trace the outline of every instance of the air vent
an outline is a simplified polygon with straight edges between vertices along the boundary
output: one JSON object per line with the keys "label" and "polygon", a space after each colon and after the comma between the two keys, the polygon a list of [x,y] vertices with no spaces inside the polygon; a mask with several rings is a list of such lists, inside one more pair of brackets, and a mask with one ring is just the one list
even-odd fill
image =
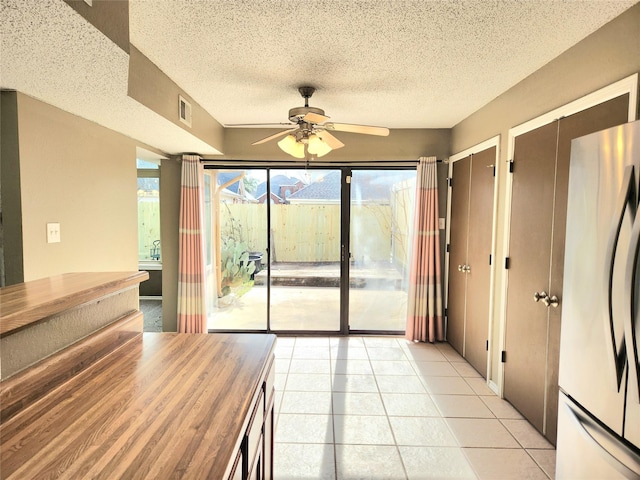
{"label": "air vent", "polygon": [[192,126],[192,107],[190,103],[185,99],[181,96],[179,96],[179,117],[180,121],[190,127]]}

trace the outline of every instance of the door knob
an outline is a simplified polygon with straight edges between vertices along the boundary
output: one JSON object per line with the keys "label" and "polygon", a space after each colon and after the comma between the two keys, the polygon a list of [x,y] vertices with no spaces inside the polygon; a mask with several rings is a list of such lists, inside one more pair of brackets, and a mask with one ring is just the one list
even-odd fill
{"label": "door knob", "polygon": [[463,272],[464,270],[464,269],[463,265],[458,265],[458,271]]}
{"label": "door knob", "polygon": [[465,273],[469,273],[471,272],[471,268],[470,265],[465,265],[464,268]]}
{"label": "door knob", "polygon": [[534,300],[535,302],[539,302],[541,300],[548,306],[547,302],[546,304],[546,298],[547,300],[548,296],[546,292],[543,291],[539,293],[538,292],[534,292]]}
{"label": "door knob", "polygon": [[559,300],[557,296],[553,295],[554,296],[544,298],[543,301],[546,306],[549,307],[557,308],[559,304]]}

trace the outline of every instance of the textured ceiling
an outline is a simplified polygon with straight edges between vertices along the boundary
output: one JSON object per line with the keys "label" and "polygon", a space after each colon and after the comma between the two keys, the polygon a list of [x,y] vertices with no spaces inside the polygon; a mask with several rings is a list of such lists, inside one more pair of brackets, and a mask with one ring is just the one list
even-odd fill
{"label": "textured ceiling", "polygon": [[[222,124],[286,122],[288,109],[303,104],[296,87],[307,84],[319,88],[309,103],[323,109],[334,121],[388,126],[392,128],[448,128],[454,125],[631,6],[639,0],[454,1],[396,0],[252,0],[130,0],[130,41]],[[127,97],[128,56],[93,28],[61,0],[1,0],[2,29],[0,86],[20,91],[171,153],[185,151],[216,153],[211,147]]]}
{"label": "textured ceiling", "polygon": [[188,151],[215,154],[217,150],[127,96],[129,56],[87,22],[62,0],[0,0],[1,47],[0,52],[0,86],[4,89],[14,89],[79,116],[90,120],[168,153],[176,153]]}
{"label": "textured ceiling", "polygon": [[416,0],[264,0],[242,1],[168,0],[130,0],[131,42],[188,92],[222,124],[286,121],[289,108],[303,104],[296,87],[306,84],[319,87],[309,105],[321,107],[334,121],[380,125],[396,128],[447,128],[453,126],[632,5],[638,0],[595,1],[517,0],[434,1]]}

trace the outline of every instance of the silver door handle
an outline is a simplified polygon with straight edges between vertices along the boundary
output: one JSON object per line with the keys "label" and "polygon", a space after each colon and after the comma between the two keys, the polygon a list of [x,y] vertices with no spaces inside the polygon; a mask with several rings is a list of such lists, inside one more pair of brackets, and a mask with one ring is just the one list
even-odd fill
{"label": "silver door handle", "polygon": [[548,297],[548,296],[543,299],[542,300],[545,305],[545,306],[550,307],[557,308],[559,304],[559,300],[557,296],[553,295],[554,296]]}
{"label": "silver door handle", "polygon": [[539,302],[541,299],[546,305],[546,300],[548,297],[547,293],[543,291],[539,293],[535,291],[533,296],[535,302]]}

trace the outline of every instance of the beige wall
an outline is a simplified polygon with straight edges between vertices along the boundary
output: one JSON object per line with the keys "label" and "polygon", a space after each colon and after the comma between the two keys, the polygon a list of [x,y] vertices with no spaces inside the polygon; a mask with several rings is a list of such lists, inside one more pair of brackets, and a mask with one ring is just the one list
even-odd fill
{"label": "beige wall", "polygon": [[[132,44],[129,50],[130,55],[129,62],[128,95],[148,108],[209,145],[217,151],[221,151],[223,142],[223,126],[216,120]],[[180,121],[179,114],[179,95],[192,105],[192,122],[190,127]]]}
{"label": "beige wall", "polygon": [[[22,233],[22,210],[20,192],[20,164],[17,117],[17,92],[3,91],[0,96],[0,211],[2,222],[0,257],[0,286],[22,282],[24,277],[23,266]],[[4,259],[10,257],[10,262]]]}
{"label": "beige wall", "polygon": [[[448,157],[451,129],[393,129],[388,137],[381,137],[341,132],[335,132],[335,136],[345,143],[344,147],[333,151],[319,160],[333,160],[337,161],[354,160],[358,161],[375,160],[416,160],[421,156],[435,156],[440,159]],[[227,159],[234,160],[293,160],[277,146],[277,140],[256,146],[250,145],[256,141],[278,132],[278,129],[256,129],[237,128],[225,130],[224,145],[224,155],[207,157],[213,160]]]}
{"label": "beige wall", "polygon": [[177,331],[177,301],[178,279],[178,254],[179,232],[180,193],[181,185],[181,162],[176,158],[162,159],[160,170],[160,200],[161,222],[162,268],[162,309],[163,331]]}
{"label": "beige wall", "polygon": [[[17,93],[17,106],[19,146],[22,246],[24,257],[24,282],[60,273],[84,271],[134,271],[138,269],[137,250],[136,144],[127,137],[22,94]],[[47,222],[58,222],[61,226],[61,242],[49,244],[46,237]],[[14,229],[21,226],[5,224],[5,230]],[[8,261],[12,261],[10,253],[6,252]],[[12,205],[4,205],[7,210]]]}
{"label": "beige wall", "polygon": [[[452,131],[451,153],[455,154],[497,135],[501,135],[500,146],[500,165],[497,190],[498,202],[496,241],[496,257],[498,266],[508,254],[504,241],[507,204],[506,191],[508,173],[505,167],[509,154],[507,147],[509,129],[573,101],[592,92],[640,71],[640,3],[597,31],[455,126]],[[495,327],[491,335],[494,348],[491,361],[494,381],[500,380],[494,376],[499,370],[499,344],[502,333],[499,317],[503,309],[504,295],[501,287],[505,273],[504,268],[496,268],[493,299],[496,307],[493,318]]]}

